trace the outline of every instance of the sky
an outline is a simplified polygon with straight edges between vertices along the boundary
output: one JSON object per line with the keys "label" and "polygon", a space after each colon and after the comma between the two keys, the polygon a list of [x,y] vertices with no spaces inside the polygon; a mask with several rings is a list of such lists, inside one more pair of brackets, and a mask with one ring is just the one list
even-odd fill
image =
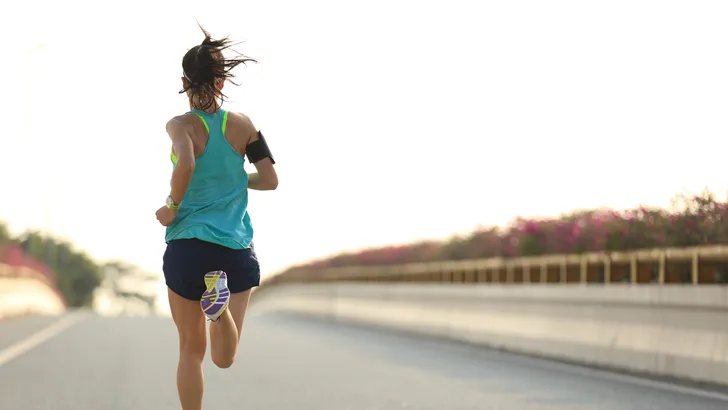
{"label": "sky", "polygon": [[241,87],[225,86],[230,100],[223,108],[246,113],[265,135],[277,161],[280,184],[274,192],[250,192],[250,214],[256,230],[255,242],[264,276],[294,264],[348,250],[466,233],[480,225],[503,225],[519,216],[551,216],[579,208],[627,208],[641,204],[667,206],[676,192],[709,189],[723,195],[728,189],[725,157],[728,103],[728,3],[721,1],[427,1],[226,1],[206,2],[172,1],[104,3],[31,1],[15,4],[0,25],[4,45],[0,75],[3,85],[0,161],[0,217],[16,232],[37,228],[68,239],[98,260],[122,259],[160,273],[165,231],[154,216],[168,194],[171,168],[165,122],[189,109],[184,95],[179,95],[182,55],[203,39],[197,20],[215,36],[227,35],[244,42],[236,49],[260,62],[236,70]]}

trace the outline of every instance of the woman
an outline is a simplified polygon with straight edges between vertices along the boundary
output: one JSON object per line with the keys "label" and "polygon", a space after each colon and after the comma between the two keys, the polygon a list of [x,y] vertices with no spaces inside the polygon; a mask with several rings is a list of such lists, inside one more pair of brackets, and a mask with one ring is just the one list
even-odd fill
{"label": "woman", "polygon": [[[209,327],[212,361],[220,368],[229,368],[235,359],[251,289],[260,283],[260,268],[252,245],[253,229],[247,210],[248,199],[247,190],[274,190],[278,184],[272,156],[262,135],[247,116],[220,109],[225,97],[222,92],[225,82],[234,78],[230,71],[237,66],[253,60],[245,57],[226,59],[222,52],[230,47],[229,39],[215,40],[201,27],[205,37],[204,41],[187,52],[182,61],[182,86],[189,99],[190,111],[168,121],[166,129],[171,139],[173,168],[170,193],[164,206],[156,212],[157,219],[166,229],[166,249],[163,259],[163,266],[172,316],[180,337],[180,351],[177,374],[177,386],[183,410],[201,410],[203,393],[202,363],[206,350],[206,317],[211,323]],[[257,173],[247,174],[244,168],[245,157],[256,166]]]}

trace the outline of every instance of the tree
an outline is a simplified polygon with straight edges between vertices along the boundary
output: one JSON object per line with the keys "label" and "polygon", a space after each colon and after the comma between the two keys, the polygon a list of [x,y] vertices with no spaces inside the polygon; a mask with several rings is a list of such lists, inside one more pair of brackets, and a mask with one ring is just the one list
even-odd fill
{"label": "tree", "polygon": [[94,290],[101,284],[101,268],[84,253],[74,250],[70,244],[50,237],[44,237],[40,233],[31,231],[26,233],[17,241],[26,254],[33,258],[46,264],[55,277],[59,289],[71,307],[89,306],[93,301]]}
{"label": "tree", "polygon": [[0,222],[0,244],[4,244],[12,241],[12,238],[8,227],[6,223]]}

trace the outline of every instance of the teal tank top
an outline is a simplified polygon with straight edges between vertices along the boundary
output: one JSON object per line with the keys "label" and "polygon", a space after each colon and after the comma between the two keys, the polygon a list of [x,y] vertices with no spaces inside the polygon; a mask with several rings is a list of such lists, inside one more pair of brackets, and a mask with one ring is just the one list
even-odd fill
{"label": "teal tank top", "polygon": [[[247,209],[248,203],[248,175],[244,168],[245,159],[230,145],[225,136],[228,113],[222,109],[212,114],[197,110],[192,110],[203,122],[209,135],[207,144],[202,154],[196,158],[195,170],[188,188],[182,200],[178,215],[174,222],[166,228],[165,243],[177,239],[189,239],[193,238],[218,244],[233,249],[242,249],[250,247],[253,239],[253,229]],[[174,169],[176,165],[176,156],[172,152],[171,157]]]}

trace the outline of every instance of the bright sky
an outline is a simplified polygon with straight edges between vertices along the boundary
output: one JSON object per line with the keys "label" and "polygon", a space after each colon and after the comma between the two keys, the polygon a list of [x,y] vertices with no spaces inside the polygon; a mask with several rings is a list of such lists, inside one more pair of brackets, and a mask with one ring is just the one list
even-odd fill
{"label": "bright sky", "polygon": [[153,215],[168,193],[171,169],[165,121],[189,108],[184,96],[179,96],[182,54],[202,40],[196,18],[215,36],[227,34],[246,42],[237,49],[261,62],[237,71],[243,87],[226,89],[232,101],[224,108],[245,112],[264,133],[276,157],[281,186],[274,192],[251,192],[250,213],[257,230],[255,242],[265,274],[308,259],[367,246],[446,236],[482,225],[507,223],[516,216],[553,215],[576,208],[605,206],[621,208],[644,204],[665,205],[681,189],[725,192],[728,77],[728,2],[722,1],[432,1],[227,1],[209,2],[168,1],[72,2],[30,1],[15,3],[2,22],[3,53],[0,75],[3,81],[0,215],[15,231],[38,227],[68,238],[99,260],[120,258],[160,272],[164,230]]}

